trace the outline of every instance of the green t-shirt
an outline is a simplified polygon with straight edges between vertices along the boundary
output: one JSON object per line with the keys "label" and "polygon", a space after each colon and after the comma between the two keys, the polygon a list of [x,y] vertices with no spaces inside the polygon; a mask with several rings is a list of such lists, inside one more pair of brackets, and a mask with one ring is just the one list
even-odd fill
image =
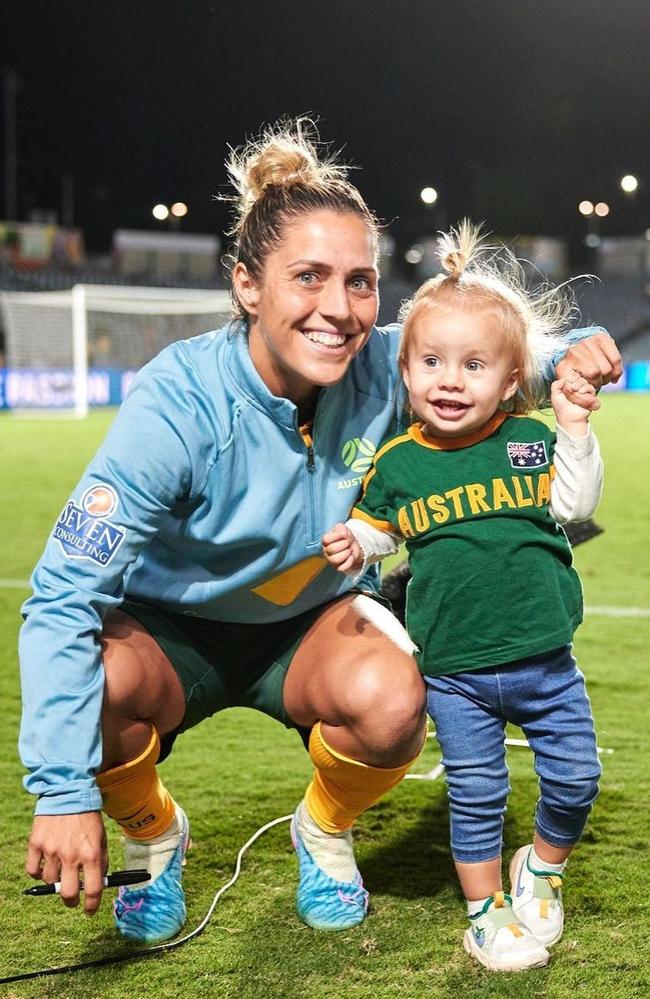
{"label": "green t-shirt", "polygon": [[417,647],[416,658],[423,674],[440,675],[502,664],[550,650],[570,642],[582,618],[582,590],[565,533],[549,513],[555,434],[538,419],[497,413],[483,429],[466,438],[442,439],[426,438],[418,424],[383,443],[364,482],[362,498],[351,514],[385,530],[397,531],[405,538],[412,574],[407,595],[407,628]]}

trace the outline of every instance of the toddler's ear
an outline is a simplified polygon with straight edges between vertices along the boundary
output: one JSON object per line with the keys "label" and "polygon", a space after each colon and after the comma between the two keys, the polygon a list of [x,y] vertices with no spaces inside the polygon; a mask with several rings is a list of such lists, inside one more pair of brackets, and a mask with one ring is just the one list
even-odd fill
{"label": "toddler's ear", "polygon": [[518,369],[513,369],[508,378],[504,386],[501,398],[502,403],[513,397],[519,387],[519,373]]}

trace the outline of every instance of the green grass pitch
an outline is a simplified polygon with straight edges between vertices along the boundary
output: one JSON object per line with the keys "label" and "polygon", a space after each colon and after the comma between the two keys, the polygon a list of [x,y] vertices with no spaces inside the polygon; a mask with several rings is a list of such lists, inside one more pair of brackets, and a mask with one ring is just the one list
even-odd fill
{"label": "green grass pitch", "polygon": [[[582,996],[641,997],[650,990],[650,682],[648,675],[650,587],[649,531],[650,395],[611,395],[594,419],[606,464],[606,491],[596,518],[606,532],[575,551],[590,612],[576,639],[577,655],[588,677],[600,745],[614,751],[604,757],[603,788],[584,838],[571,861],[566,889],[567,927],[547,969],[512,976],[492,974],[471,963],[460,947],[465,915],[448,851],[444,782],[406,781],[359,821],[356,836],[358,859],[373,900],[372,913],[362,927],[340,934],[319,934],[300,924],[292,909],[297,871],[286,824],[274,828],[251,848],[239,882],[223,897],[204,935],[175,952],[159,958],[3,987],[0,994],[15,997],[70,996],[108,999],[144,994],[157,997],[318,997],[322,999],[377,999],[466,995],[547,999]],[[69,492],[113,416],[94,412],[86,422],[0,417],[2,552],[0,567],[1,718],[0,725],[0,976],[122,953],[127,949],[113,932],[108,898],[94,920],[64,909],[57,899],[23,898],[19,891],[29,883],[22,870],[33,802],[21,787],[22,769],[15,750],[19,715],[19,692],[16,647],[20,604],[27,592],[24,583]],[[186,869],[189,929],[199,923],[218,888],[231,876],[238,847],[265,821],[292,812],[309,778],[310,765],[297,736],[254,712],[235,710],[222,713],[184,736],[163,768],[165,781],[191,817],[194,844]],[[529,839],[537,786],[527,750],[515,749],[509,753],[513,788],[506,823],[507,856]],[[437,761],[436,746],[431,740],[417,769],[424,771]],[[120,868],[119,838],[112,828],[109,834],[114,867]],[[628,616],[608,616],[612,608],[628,609]]]}

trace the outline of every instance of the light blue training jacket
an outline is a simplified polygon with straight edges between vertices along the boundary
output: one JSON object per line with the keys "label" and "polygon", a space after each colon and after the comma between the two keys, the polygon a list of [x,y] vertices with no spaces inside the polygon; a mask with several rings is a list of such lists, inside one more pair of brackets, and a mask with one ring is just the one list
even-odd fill
{"label": "light blue training jacket", "polygon": [[[33,595],[25,602],[20,644],[23,710],[19,747],[26,769],[25,788],[38,796],[36,814],[62,814],[101,809],[101,796],[94,778],[103,756],[99,721],[105,682],[98,641],[104,616],[127,596],[183,613],[228,622],[269,622],[289,618],[344,594],[354,583],[330,567],[322,557],[320,536],[336,522],[346,520],[377,445],[398,429],[404,398],[396,360],[400,327],[376,328],[340,383],[321,391],[313,426],[313,446],[308,448],[298,428],[296,405],[271,394],[250,361],[245,324],[233,323],[222,329],[170,345],[140,371],[106,438],[63,509],[32,577]],[[369,589],[377,587],[374,569],[364,580]],[[574,331],[569,340],[577,341],[593,330]]]}

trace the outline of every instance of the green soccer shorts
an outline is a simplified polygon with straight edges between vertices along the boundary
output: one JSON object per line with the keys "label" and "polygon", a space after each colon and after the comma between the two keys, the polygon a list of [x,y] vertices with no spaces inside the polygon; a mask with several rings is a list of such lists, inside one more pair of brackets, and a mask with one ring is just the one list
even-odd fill
{"label": "green soccer shorts", "polygon": [[324,607],[317,607],[288,620],[261,624],[223,622],[172,612],[157,606],[126,599],[120,607],[121,611],[139,622],[152,636],[170,661],[180,680],[185,694],[186,710],[182,723],[174,732],[161,737],[161,761],[168,755],[176,736],[223,709],[240,706],[256,709],[276,719],[289,728],[297,728],[304,737],[303,730],[291,721],[284,707],[283,690],[285,676],[293,657],[305,634],[323,611]]}

